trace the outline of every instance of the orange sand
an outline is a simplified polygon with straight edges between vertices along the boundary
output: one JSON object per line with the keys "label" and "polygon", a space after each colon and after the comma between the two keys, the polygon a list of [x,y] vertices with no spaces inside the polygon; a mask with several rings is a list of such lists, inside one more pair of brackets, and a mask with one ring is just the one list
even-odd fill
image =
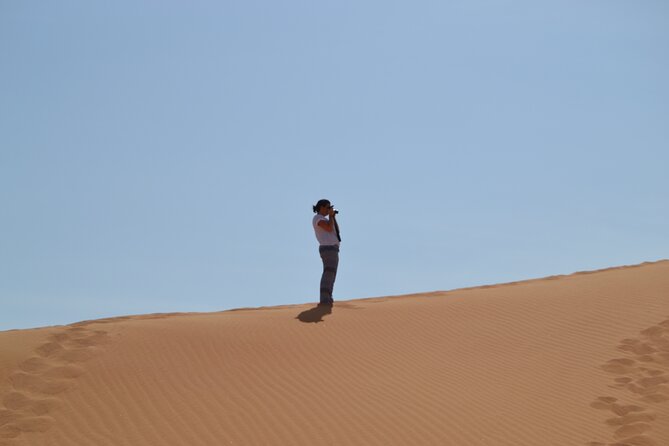
{"label": "orange sand", "polygon": [[462,446],[669,445],[669,261],[499,285],[414,295],[337,302],[330,312],[310,304],[204,314],[181,314],[122,317],[40,329],[0,332],[0,446],[287,445],[447,445]]}

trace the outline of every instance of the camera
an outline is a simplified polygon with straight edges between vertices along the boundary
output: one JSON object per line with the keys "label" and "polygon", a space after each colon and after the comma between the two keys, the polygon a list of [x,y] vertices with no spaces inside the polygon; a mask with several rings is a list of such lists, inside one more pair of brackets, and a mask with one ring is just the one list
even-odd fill
{"label": "camera", "polygon": [[334,210],[334,214],[336,215],[339,214],[339,210],[337,209],[332,209]]}

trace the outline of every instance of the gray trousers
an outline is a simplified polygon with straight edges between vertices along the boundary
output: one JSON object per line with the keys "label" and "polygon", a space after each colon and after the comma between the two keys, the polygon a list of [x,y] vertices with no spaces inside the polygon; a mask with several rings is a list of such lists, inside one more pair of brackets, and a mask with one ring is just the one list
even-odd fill
{"label": "gray trousers", "polygon": [[332,295],[334,284],[336,277],[339,259],[339,247],[335,245],[330,246],[320,246],[319,251],[323,264],[323,271],[320,284],[320,303],[332,303],[333,301]]}

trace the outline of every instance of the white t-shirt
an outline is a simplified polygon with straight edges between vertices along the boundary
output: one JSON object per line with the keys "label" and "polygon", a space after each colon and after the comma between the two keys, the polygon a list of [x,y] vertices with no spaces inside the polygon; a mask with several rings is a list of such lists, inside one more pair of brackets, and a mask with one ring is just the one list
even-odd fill
{"label": "white t-shirt", "polygon": [[324,215],[316,214],[313,219],[312,222],[316,237],[318,241],[320,246],[331,245],[335,245],[339,246],[340,243],[337,237],[335,229],[331,232],[326,231],[326,230],[318,225],[319,221],[324,221],[328,222],[328,220]]}

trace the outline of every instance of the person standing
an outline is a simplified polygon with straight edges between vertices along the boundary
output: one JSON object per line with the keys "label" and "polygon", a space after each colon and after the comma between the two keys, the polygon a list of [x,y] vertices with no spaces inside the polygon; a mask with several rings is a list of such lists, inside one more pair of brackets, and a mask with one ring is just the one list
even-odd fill
{"label": "person standing", "polygon": [[329,200],[323,199],[317,202],[313,207],[313,212],[317,214],[312,218],[312,223],[319,246],[319,251],[323,264],[323,271],[320,284],[320,301],[319,305],[333,305],[333,289],[338,267],[339,259],[339,246],[341,241],[338,224],[336,220],[336,211]]}

